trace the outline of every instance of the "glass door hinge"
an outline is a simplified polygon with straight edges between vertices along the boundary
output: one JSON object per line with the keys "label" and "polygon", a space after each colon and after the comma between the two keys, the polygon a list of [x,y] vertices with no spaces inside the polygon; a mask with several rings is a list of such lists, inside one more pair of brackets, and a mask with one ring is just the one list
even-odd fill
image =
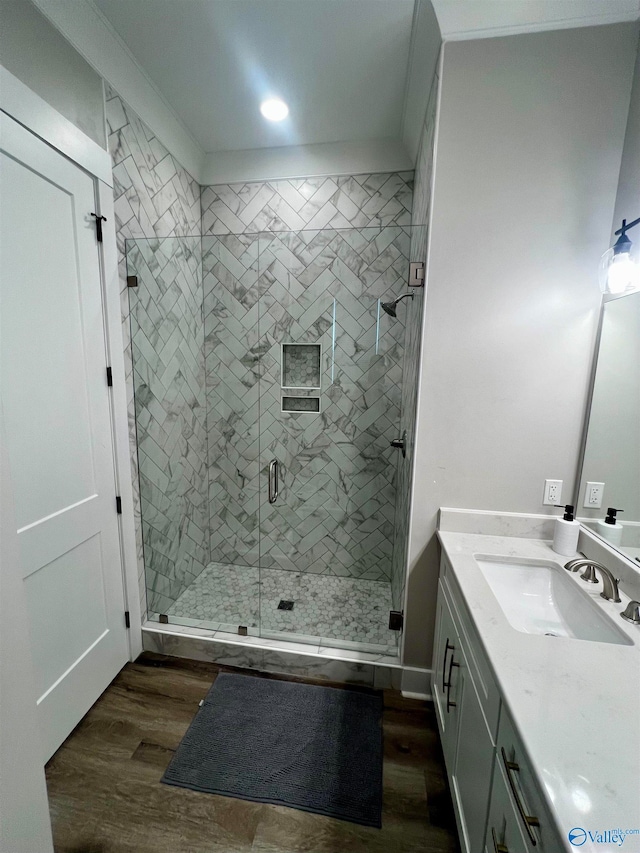
{"label": "glass door hinge", "polygon": [[112,369],[109,365],[106,369],[107,386],[112,388],[113,384]]}
{"label": "glass door hinge", "polygon": [[125,626],[128,630],[130,627],[130,613],[129,611],[125,611]]}
{"label": "glass door hinge", "polygon": [[408,286],[413,287],[420,287],[424,286],[425,270],[425,266],[423,262],[411,262],[409,266],[409,273]]}
{"label": "glass door hinge", "polygon": [[116,508],[117,514],[122,514],[122,505],[121,498],[120,496],[116,496]]}

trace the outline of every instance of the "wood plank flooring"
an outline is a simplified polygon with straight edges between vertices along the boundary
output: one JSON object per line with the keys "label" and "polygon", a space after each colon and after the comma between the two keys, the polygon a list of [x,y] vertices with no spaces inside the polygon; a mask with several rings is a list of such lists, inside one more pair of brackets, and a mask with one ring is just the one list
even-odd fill
{"label": "wood plank flooring", "polygon": [[127,665],[49,762],[46,771],[56,853],[249,853],[458,853],[454,821],[432,705],[402,698],[397,692],[385,692],[384,731],[384,801],[381,831],[292,809],[201,793],[161,784],[160,777],[218,672],[234,670],[225,667],[144,653],[135,663]]}

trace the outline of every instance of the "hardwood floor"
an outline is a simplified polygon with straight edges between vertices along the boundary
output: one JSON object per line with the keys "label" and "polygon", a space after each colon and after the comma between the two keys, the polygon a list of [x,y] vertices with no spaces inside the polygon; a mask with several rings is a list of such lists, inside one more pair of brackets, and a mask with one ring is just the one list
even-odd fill
{"label": "hardwood floor", "polygon": [[384,797],[382,830],[374,829],[292,809],[206,794],[161,784],[159,779],[217,673],[230,668],[145,653],[135,663],[127,665],[49,762],[46,771],[56,853],[278,853],[458,853],[453,815],[432,706],[404,698],[392,691],[385,692],[384,731]]}

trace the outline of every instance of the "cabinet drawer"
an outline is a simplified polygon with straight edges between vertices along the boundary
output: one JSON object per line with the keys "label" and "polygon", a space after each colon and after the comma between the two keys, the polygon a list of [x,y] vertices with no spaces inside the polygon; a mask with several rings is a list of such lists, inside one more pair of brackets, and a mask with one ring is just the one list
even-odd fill
{"label": "cabinet drawer", "polygon": [[496,760],[508,784],[509,791],[529,853],[555,853],[564,847],[560,840],[522,744],[508,713],[503,704],[498,735]]}
{"label": "cabinet drawer", "polygon": [[469,666],[470,673],[476,688],[488,729],[494,742],[497,735],[500,706],[500,694],[482,647],[481,642],[467,609],[457,581],[447,559],[443,554],[441,565],[441,581],[454,614],[460,641]]}

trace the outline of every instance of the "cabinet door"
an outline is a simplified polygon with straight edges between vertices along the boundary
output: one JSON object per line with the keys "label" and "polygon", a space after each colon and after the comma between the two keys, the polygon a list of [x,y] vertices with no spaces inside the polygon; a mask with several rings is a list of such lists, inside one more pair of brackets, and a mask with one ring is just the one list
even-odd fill
{"label": "cabinet door", "polygon": [[[457,711],[458,705],[456,698],[459,686],[459,660],[461,656],[460,646],[452,614],[440,584],[438,599],[437,612],[436,639],[434,656],[432,690],[436,707],[445,762],[450,775],[453,770],[457,733],[458,716]],[[457,660],[452,658],[457,652]]]}
{"label": "cabinet door", "polygon": [[491,791],[490,803],[485,842],[483,849],[485,853],[528,853],[528,848],[519,827],[518,818],[507,789],[507,784],[499,760],[495,759],[494,776]]}
{"label": "cabinet door", "polygon": [[456,692],[458,731],[455,765],[452,775],[452,784],[455,791],[459,821],[462,829],[463,842],[469,853],[481,850],[484,837],[489,799],[494,747],[464,655],[453,652],[453,669],[456,670],[456,663],[461,663],[457,669],[458,685]]}

